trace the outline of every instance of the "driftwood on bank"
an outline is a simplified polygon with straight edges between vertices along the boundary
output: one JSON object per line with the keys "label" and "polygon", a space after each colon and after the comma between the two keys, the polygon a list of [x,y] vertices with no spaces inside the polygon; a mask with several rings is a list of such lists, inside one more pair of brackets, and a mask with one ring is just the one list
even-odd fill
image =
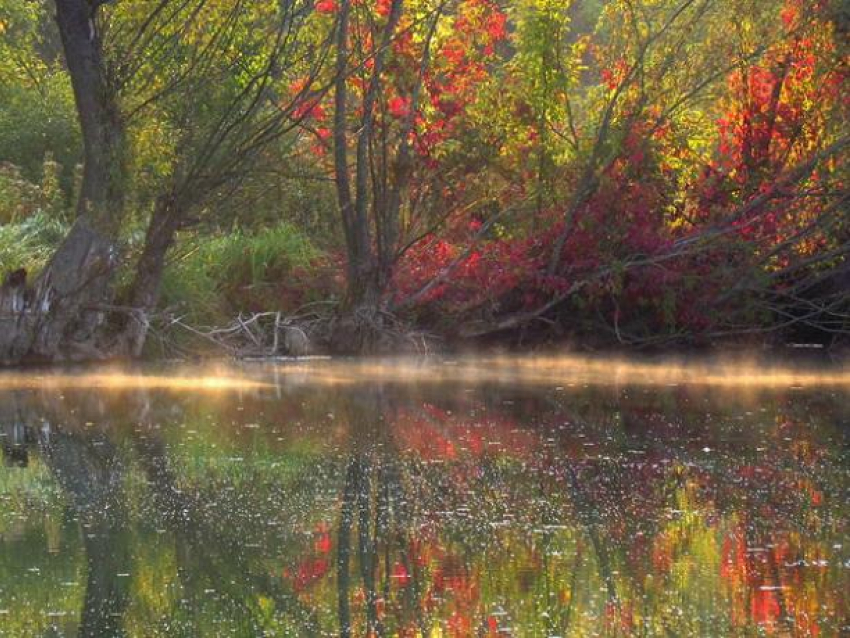
{"label": "driftwood on bank", "polygon": [[294,356],[307,356],[315,353],[316,348],[309,335],[310,323],[296,324],[286,318],[279,311],[255,313],[247,316],[241,313],[227,325],[216,327],[204,327],[194,326],[175,316],[167,319],[159,329],[153,331],[154,337],[167,347],[174,344],[176,338],[189,336],[201,346],[198,350],[218,350],[233,356],[275,356],[283,354]]}
{"label": "driftwood on bank", "polygon": [[[240,314],[228,323],[220,326],[198,326],[186,321],[184,317],[168,312],[146,317],[151,347],[173,356],[185,356],[225,354],[234,357],[263,357],[286,356],[300,357],[322,354],[346,354],[350,351],[340,344],[341,335],[347,335],[347,327],[339,325],[341,320],[333,311],[332,304],[324,304],[330,309],[326,312],[314,311],[285,315],[279,311]],[[388,314],[381,318],[380,331],[375,330],[368,336],[373,340],[371,352],[400,352],[422,354],[432,352],[437,339],[434,335],[414,329]],[[362,327],[363,319],[357,321],[357,327]]]}

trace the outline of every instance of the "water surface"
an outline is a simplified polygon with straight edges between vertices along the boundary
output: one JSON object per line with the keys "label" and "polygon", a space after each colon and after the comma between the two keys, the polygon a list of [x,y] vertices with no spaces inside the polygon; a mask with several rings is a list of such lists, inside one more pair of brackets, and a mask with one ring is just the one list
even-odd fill
{"label": "water surface", "polygon": [[0,375],[0,636],[455,636],[838,636],[850,633],[850,450],[850,379],[845,375],[774,371],[739,366],[632,366],[617,361],[499,359],[481,361],[248,364],[238,367],[87,371],[84,375]]}

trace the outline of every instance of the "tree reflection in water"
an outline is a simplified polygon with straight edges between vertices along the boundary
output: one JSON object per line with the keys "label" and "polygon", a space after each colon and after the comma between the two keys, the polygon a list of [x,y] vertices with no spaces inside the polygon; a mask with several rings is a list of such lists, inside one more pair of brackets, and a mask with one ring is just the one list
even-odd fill
{"label": "tree reflection in water", "polygon": [[[14,465],[25,467],[29,466],[30,448],[37,446],[40,457],[68,497],[67,503],[80,527],[85,556],[87,578],[79,632],[80,637],[123,636],[123,615],[128,603],[131,562],[129,543],[129,523],[122,495],[123,466],[114,444],[102,429],[77,428],[67,429],[57,425],[56,415],[52,411],[35,415],[19,404],[19,394],[6,397],[1,415],[5,426],[4,457]],[[102,420],[105,416],[98,401],[86,401],[87,414],[94,410]],[[83,423],[70,411],[62,415],[78,425]]]}
{"label": "tree reflection in water", "polygon": [[87,575],[85,598],[79,635],[86,638],[124,635],[122,616],[128,604],[131,563],[127,512],[122,497],[123,468],[114,444],[100,432],[94,435],[70,434],[45,424],[40,433],[39,442],[43,458],[66,493],[80,523],[86,559]]}
{"label": "tree reflection in water", "polygon": [[207,396],[146,391],[50,394],[27,390],[4,394],[0,411],[4,464],[0,476],[0,498],[9,506],[0,517],[0,618],[12,636],[36,636],[52,630],[77,636],[304,636],[659,635],[841,635],[848,623],[847,512],[848,465],[846,395],[774,391],[750,396],[684,389],[536,389],[517,387],[424,387],[374,383],[335,389],[302,386]]}

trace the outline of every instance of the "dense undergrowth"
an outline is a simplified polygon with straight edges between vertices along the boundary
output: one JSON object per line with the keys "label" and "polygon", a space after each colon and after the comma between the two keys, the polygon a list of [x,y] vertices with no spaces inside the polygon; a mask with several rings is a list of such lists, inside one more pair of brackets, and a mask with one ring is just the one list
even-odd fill
{"label": "dense undergrowth", "polygon": [[185,322],[198,326],[209,326],[225,323],[239,313],[274,311],[291,314],[307,303],[334,299],[339,284],[328,254],[319,248],[303,233],[290,224],[282,223],[276,226],[249,231],[237,230],[227,234],[191,238],[179,244],[166,270],[162,286],[162,306],[182,317]]}
{"label": "dense undergrowth", "polygon": [[[191,236],[180,240],[173,251],[163,277],[160,306],[170,314],[193,326],[213,326],[225,323],[240,313],[275,311],[293,313],[306,304],[317,301],[332,301],[338,296],[341,286],[338,264],[303,233],[288,222],[271,227],[200,236]],[[38,275],[68,230],[68,223],[39,209],[14,222],[0,225],[0,271],[4,272],[25,268],[30,279]],[[120,281],[118,298],[130,281],[129,272]],[[131,254],[139,249],[129,240],[124,247]]]}

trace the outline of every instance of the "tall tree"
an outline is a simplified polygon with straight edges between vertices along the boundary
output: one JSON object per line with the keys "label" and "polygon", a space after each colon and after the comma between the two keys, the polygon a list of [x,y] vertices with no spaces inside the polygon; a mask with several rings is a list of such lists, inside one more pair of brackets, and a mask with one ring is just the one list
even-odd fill
{"label": "tall tree", "polygon": [[91,357],[94,337],[105,319],[101,305],[110,301],[112,276],[118,257],[118,233],[123,216],[127,171],[125,132],[115,89],[105,63],[98,15],[103,2],[82,0],[56,0],[56,13],[68,70],[72,83],[85,151],[84,172],[74,225],[33,287],[28,291],[21,281],[9,281],[0,295],[1,322],[0,339],[0,360],[11,362],[22,360],[49,361]]}
{"label": "tall tree", "polygon": [[334,347],[346,350],[361,351],[375,349],[383,339],[392,304],[390,290],[397,262],[416,240],[448,217],[431,194],[445,190],[449,180],[434,151],[441,144],[455,142],[452,120],[460,114],[485,76],[485,64],[494,58],[494,48],[505,36],[505,16],[494,2],[474,0],[405,3],[401,0],[360,4],[345,0],[328,8],[336,13],[336,61],[333,104],[333,172],[347,256],[347,288],[340,322],[334,326]]}

